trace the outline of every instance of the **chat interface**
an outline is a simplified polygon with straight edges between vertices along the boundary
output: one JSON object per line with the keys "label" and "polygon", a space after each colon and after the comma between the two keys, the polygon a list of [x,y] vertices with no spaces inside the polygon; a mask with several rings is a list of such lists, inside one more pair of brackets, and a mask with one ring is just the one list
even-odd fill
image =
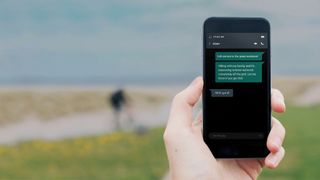
{"label": "chat interface", "polygon": [[268,116],[267,112],[268,108],[267,68],[268,50],[268,33],[210,33],[206,35],[205,69],[206,87],[206,105],[207,129],[209,129],[208,138],[215,140],[257,140],[265,138],[266,124]]}

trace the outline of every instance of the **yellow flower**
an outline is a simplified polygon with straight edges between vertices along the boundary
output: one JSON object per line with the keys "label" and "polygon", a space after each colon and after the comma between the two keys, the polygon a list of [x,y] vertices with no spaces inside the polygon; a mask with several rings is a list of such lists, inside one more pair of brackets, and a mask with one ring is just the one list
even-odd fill
{"label": "yellow flower", "polygon": [[107,144],[105,143],[109,142],[110,139],[109,136],[103,136],[98,139],[99,144]]}

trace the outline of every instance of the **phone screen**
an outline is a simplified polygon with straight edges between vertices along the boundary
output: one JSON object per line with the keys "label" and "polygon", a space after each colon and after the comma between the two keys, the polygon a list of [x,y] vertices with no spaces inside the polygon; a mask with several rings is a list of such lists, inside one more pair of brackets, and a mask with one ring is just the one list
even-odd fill
{"label": "phone screen", "polygon": [[[207,31],[204,35],[205,39],[204,48],[204,77],[205,81],[204,96],[204,138],[213,153],[225,157],[244,157],[259,156],[266,153],[265,143],[270,129],[270,81],[269,77],[270,71],[269,33],[265,32],[213,32]],[[250,153],[251,150],[262,151],[264,152]]]}

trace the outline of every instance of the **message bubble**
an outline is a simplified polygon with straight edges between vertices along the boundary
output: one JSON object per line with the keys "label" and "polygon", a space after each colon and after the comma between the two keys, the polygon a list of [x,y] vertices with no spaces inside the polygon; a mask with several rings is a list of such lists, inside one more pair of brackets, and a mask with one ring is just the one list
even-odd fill
{"label": "message bubble", "polygon": [[216,62],[215,71],[215,81],[218,82],[238,83],[253,82],[262,82],[262,66],[263,62]]}
{"label": "message bubble", "polygon": [[262,61],[262,58],[263,52],[217,52],[216,51],[215,56],[216,61]]}
{"label": "message bubble", "polygon": [[233,97],[233,89],[210,89],[211,93],[211,97]]}

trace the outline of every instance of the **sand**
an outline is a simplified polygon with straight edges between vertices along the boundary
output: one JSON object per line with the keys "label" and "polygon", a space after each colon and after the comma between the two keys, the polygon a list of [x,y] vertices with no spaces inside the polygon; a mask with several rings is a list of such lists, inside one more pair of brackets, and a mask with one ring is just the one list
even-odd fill
{"label": "sand", "polygon": [[[4,87],[0,88],[0,144],[13,144],[21,142],[39,139],[46,140],[55,140],[115,132],[115,127],[113,113],[110,107],[106,103],[106,98],[116,87],[109,86],[105,87],[61,87],[35,87]],[[128,131],[143,127],[149,128],[165,125],[168,117],[171,100],[176,93],[184,88],[181,86],[132,86],[126,88],[132,102],[134,122],[132,125],[126,116],[122,117],[122,126],[123,130]],[[284,77],[273,80],[273,87],[281,90],[284,94],[288,103],[300,106],[311,106],[320,104],[320,78],[314,77]],[[198,103],[195,113],[201,108],[201,103]]]}
{"label": "sand", "polygon": [[[110,106],[106,105],[106,101],[107,95],[114,89],[106,88],[69,88],[60,87],[50,88],[30,88],[2,88],[0,91],[0,99],[2,99],[2,113],[9,113],[0,117],[5,117],[16,118],[13,120],[2,120],[0,127],[0,144],[13,144],[25,141],[36,140],[56,140],[68,138],[73,138],[81,136],[98,135],[100,134],[111,133],[115,131],[114,115]],[[141,128],[148,128],[166,125],[171,99],[178,90],[175,88],[168,88],[164,89],[152,87],[145,88],[141,87],[132,87],[126,89],[130,100],[133,122],[129,121],[126,113],[122,113],[121,120],[121,124],[122,130],[129,131]],[[9,109],[21,109],[18,111],[12,111]]]}

